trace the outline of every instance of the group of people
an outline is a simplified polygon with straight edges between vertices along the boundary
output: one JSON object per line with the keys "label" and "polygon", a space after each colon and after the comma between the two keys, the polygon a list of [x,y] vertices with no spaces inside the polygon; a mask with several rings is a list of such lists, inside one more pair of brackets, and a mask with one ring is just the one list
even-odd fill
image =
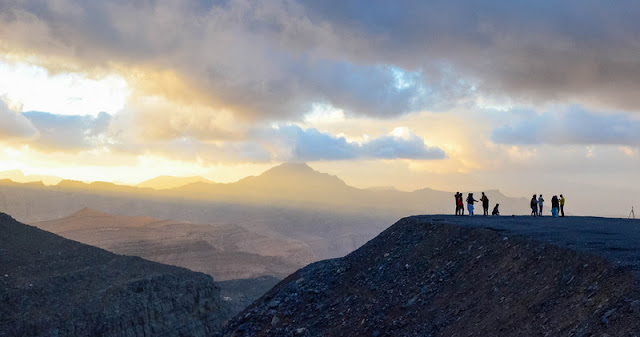
{"label": "group of people", "polygon": [[[564,210],[565,200],[564,196],[561,193],[559,199],[555,194],[552,198],[551,203],[551,212],[553,217],[565,216]],[[538,197],[534,194],[531,200],[530,204],[532,212],[531,213],[532,216],[542,216],[544,201],[542,194]],[[463,194],[459,192],[456,192],[455,197],[456,207],[455,216],[464,216],[464,209]],[[466,199],[469,216],[474,216],[474,203],[479,201],[474,198],[473,193],[469,193]],[[483,191],[480,198],[483,208],[483,216],[488,216],[489,200]],[[491,215],[500,215],[499,210],[499,204],[496,203]]]}
{"label": "group of people", "polygon": [[[457,191],[455,195],[454,195],[456,203],[456,210],[455,214],[460,216],[464,216],[464,211],[463,194]],[[474,216],[474,203],[479,201],[474,199],[473,193],[469,193],[466,199],[469,216]],[[487,216],[489,207],[489,200],[483,191],[480,200],[482,202],[483,210],[483,216]],[[492,215],[499,215],[499,204],[496,204],[492,212]]]}
{"label": "group of people", "polygon": [[[559,199],[555,194],[552,198],[551,202],[552,206],[551,211],[553,217],[558,217],[560,212],[560,216],[564,217],[565,215],[564,211],[565,199],[561,193]],[[542,194],[538,197],[534,194],[531,199],[530,204],[532,210],[531,215],[534,216],[542,216],[544,201]]]}

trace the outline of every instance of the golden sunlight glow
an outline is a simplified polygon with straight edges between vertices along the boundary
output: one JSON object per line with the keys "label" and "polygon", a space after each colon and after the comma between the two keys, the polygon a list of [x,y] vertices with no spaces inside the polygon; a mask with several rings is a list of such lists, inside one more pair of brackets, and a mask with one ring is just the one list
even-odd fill
{"label": "golden sunlight glow", "polygon": [[275,163],[214,165],[209,164],[168,159],[162,156],[150,155],[141,155],[135,156],[103,152],[107,150],[94,149],[75,154],[57,153],[42,153],[30,148],[26,145],[17,147],[0,144],[0,172],[14,170],[20,170],[26,175],[53,176],[65,179],[89,182],[94,181],[102,181],[115,182],[134,185],[140,182],[162,175],[181,177],[200,176],[213,181],[222,183],[233,182],[250,175],[257,175],[276,165]]}
{"label": "golden sunlight glow", "polygon": [[27,63],[8,63],[0,59],[0,95],[6,95],[10,100],[22,102],[22,111],[40,111],[65,115],[96,115],[102,111],[113,115],[123,108],[130,93],[129,87],[126,81],[118,75],[112,74],[97,79],[93,79],[78,73],[61,73],[53,74],[43,67]]}

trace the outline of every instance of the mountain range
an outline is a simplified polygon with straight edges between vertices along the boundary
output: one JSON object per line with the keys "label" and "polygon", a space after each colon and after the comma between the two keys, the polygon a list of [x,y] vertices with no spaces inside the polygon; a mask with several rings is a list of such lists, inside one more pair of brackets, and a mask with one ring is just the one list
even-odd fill
{"label": "mountain range", "polygon": [[[271,238],[297,240],[307,245],[317,259],[340,257],[352,251],[378,234],[393,220],[409,214],[454,213],[454,193],[429,189],[406,192],[394,190],[369,190],[354,188],[337,177],[316,171],[305,164],[283,164],[269,170],[258,176],[247,177],[237,182],[228,184],[210,183],[200,181],[179,187],[159,190],[100,182],[87,183],[65,180],[54,186],[45,186],[41,183],[20,184],[8,180],[0,181],[0,209],[7,211],[23,222],[31,223],[62,218],[86,207],[107,213],[130,216],[147,216],[158,219],[171,219],[199,224],[232,224]],[[524,198],[509,198],[496,191],[486,191],[492,203],[500,202],[502,214],[528,212],[528,201]]]}
{"label": "mountain range", "polygon": [[0,180],[8,179],[16,182],[20,183],[41,182],[46,185],[56,185],[64,179],[55,176],[45,175],[26,175],[20,170],[9,170],[0,172]]}
{"label": "mountain range", "polygon": [[271,276],[283,278],[301,267],[318,259],[307,245],[297,240],[283,238],[279,239],[255,233],[237,225],[227,224],[195,224],[185,221],[161,220],[145,216],[130,216],[114,215],[85,208],[66,217],[47,221],[32,223],[36,227],[88,245],[99,247],[114,253],[141,257],[152,261],[179,266],[211,275],[218,281],[237,279],[254,278],[260,276]]}

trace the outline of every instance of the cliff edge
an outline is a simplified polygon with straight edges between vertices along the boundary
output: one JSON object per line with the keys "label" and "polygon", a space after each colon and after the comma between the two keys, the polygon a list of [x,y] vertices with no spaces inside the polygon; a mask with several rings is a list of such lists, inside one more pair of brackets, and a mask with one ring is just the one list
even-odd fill
{"label": "cliff edge", "polygon": [[312,264],[291,275],[233,319],[223,332],[227,336],[521,336],[551,336],[628,335],[640,331],[640,301],[634,284],[635,280],[629,268],[616,267],[603,258],[516,236],[508,237],[492,229],[469,228],[437,222],[426,222],[414,217],[402,219],[356,251],[343,258],[323,261]]}

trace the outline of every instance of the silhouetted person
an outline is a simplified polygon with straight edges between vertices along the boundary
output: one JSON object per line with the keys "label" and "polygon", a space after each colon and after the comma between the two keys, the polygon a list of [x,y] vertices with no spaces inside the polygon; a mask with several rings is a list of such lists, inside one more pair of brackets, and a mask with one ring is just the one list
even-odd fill
{"label": "silhouetted person", "polygon": [[561,216],[563,217],[565,216],[564,209],[565,199],[561,193],[559,201]]}
{"label": "silhouetted person", "polygon": [[496,204],[492,212],[492,215],[500,215],[499,212],[499,204]]}
{"label": "silhouetted person", "polygon": [[551,203],[552,207],[551,212],[553,217],[558,217],[559,201],[558,197],[555,194],[552,198]]}
{"label": "silhouetted person", "polygon": [[539,210],[538,215],[538,216],[542,216],[544,199],[543,198],[541,193],[538,199]]}
{"label": "silhouetted person", "polygon": [[462,195],[460,192],[456,192],[455,197],[456,208],[455,215],[464,215],[464,207],[463,202]]}
{"label": "silhouetted person", "polygon": [[487,197],[484,192],[482,192],[482,196],[480,200],[481,202],[482,200],[483,212],[483,216],[487,216],[488,214],[489,203],[489,199]]}
{"label": "silhouetted person", "polygon": [[468,208],[469,216],[473,216],[474,208],[474,202],[476,202],[479,200],[475,200],[473,197],[473,193],[469,193],[467,198],[466,200],[468,204]]}
{"label": "silhouetted person", "polygon": [[537,216],[538,214],[537,210],[538,208],[536,195],[534,194],[530,202],[530,206],[532,210],[531,215],[533,216]]}

